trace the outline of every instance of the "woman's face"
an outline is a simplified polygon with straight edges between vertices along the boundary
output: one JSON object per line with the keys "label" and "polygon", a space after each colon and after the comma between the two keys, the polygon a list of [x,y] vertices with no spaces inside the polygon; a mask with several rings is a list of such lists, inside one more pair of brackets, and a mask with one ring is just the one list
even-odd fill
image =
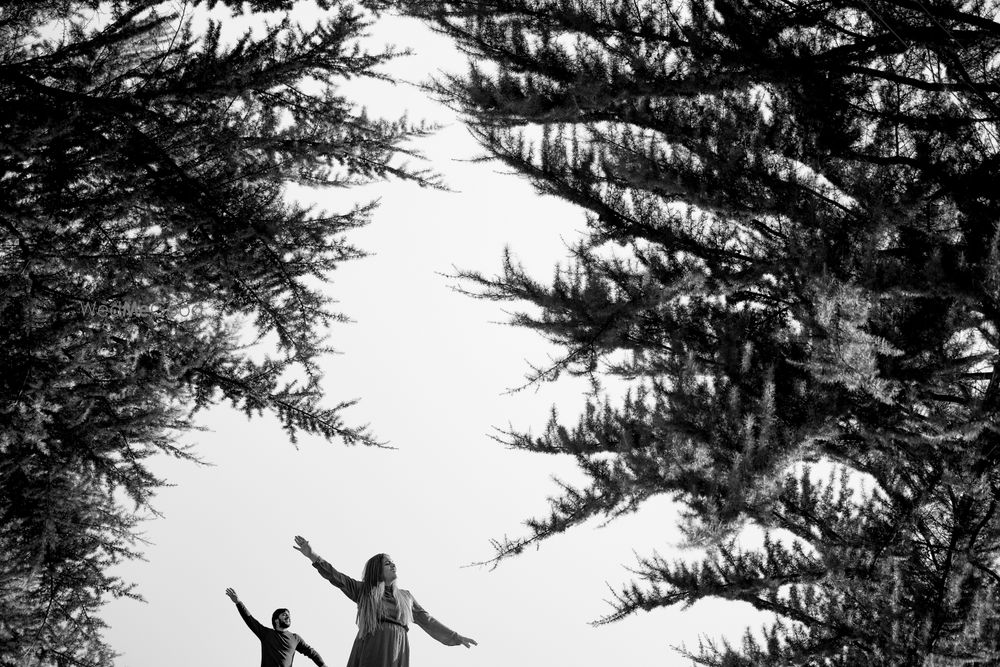
{"label": "woman's face", "polygon": [[396,578],[396,567],[394,563],[388,555],[385,555],[383,562],[383,574],[382,572],[383,579],[386,584],[391,584]]}

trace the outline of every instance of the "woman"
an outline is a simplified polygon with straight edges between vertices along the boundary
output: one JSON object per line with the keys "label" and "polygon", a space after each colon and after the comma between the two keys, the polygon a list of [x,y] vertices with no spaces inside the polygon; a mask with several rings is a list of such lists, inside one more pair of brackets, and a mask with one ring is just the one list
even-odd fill
{"label": "woman", "polygon": [[339,572],[312,550],[307,540],[296,535],[294,548],[310,559],[320,575],[342,590],[357,606],[358,633],[352,648],[347,667],[409,667],[409,647],[407,634],[410,623],[414,622],[441,643],[451,646],[463,645],[468,648],[478,643],[449,629],[433,618],[420,606],[409,592],[396,586],[396,566],[386,554],[379,554],[369,559],[365,566],[362,582],[355,580]]}

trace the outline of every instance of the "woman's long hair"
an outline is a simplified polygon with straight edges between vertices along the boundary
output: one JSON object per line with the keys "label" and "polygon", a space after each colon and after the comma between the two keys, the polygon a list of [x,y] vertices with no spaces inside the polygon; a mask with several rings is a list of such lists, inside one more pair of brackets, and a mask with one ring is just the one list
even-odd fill
{"label": "woman's long hair", "polygon": [[[383,579],[383,574],[386,554],[378,554],[366,561],[362,582],[362,590],[358,602],[357,622],[360,636],[364,637],[377,630],[379,619],[385,616],[382,599],[385,593],[385,583]],[[395,600],[397,609],[396,620],[401,623],[408,626],[412,621],[412,599],[407,592],[399,588],[394,581],[391,585],[391,591]]]}

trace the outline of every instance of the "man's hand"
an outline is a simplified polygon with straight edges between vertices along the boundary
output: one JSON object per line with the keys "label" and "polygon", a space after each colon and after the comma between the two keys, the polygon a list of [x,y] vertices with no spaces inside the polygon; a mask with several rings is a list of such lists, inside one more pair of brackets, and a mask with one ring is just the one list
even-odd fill
{"label": "man's hand", "polygon": [[470,638],[459,635],[459,640],[461,644],[467,648],[470,648],[474,645],[478,645],[476,641]]}
{"label": "man's hand", "polygon": [[311,548],[308,542],[304,537],[296,536],[295,541],[296,545],[292,547],[300,552],[312,561],[316,560],[318,556]]}
{"label": "man's hand", "polygon": [[225,592],[228,597],[235,603],[239,603],[239,600],[235,591],[233,588],[227,588]]}

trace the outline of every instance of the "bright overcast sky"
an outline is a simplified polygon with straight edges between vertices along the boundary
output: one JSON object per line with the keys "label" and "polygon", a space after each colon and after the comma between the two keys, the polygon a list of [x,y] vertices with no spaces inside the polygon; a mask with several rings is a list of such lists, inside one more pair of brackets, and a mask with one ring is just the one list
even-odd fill
{"label": "bright overcast sky", "polygon": [[[542,428],[554,404],[567,421],[580,414],[586,383],[571,379],[510,395],[504,390],[522,383],[528,362],[543,363],[554,350],[533,333],[503,325],[507,318],[500,304],[474,300],[450,289],[453,266],[496,273],[505,244],[541,279],[546,279],[584,225],[583,212],[555,199],[537,195],[526,181],[495,164],[463,162],[481,152],[454,114],[412,87],[351,83],[350,94],[377,115],[421,117],[448,125],[420,146],[455,192],[440,192],[397,183],[350,192],[353,201],[376,195],[383,199],[372,224],[348,238],[373,256],[341,266],[334,274],[330,292],[355,323],[333,327],[330,343],[343,354],[327,359],[325,384],[330,404],[355,396],[362,401],[346,414],[351,423],[367,423],[397,451],[354,448],[303,436],[296,450],[273,418],[249,420],[223,405],[201,415],[207,431],[183,436],[212,467],[161,459],[155,470],[175,486],[160,491],[155,504],[164,516],[145,522],[146,560],[119,568],[149,602],[115,601],[106,607],[107,637],[119,653],[118,667],[257,665],[260,648],[223,591],[230,586],[265,625],[275,607],[290,607],[293,627],[333,666],[345,664],[356,632],[354,605],[292,549],[292,536],[302,533],[333,566],[358,579],[368,557],[387,551],[398,565],[400,584],[445,625],[480,642],[472,649],[442,646],[416,627],[410,633],[412,664],[417,667],[573,665],[591,667],[688,664],[670,646],[696,647],[700,635],[738,640],[748,622],[756,628],[765,619],[742,604],[706,600],[685,611],[675,608],[640,614],[609,626],[593,628],[587,623],[608,612],[609,589],[627,583],[635,552],[690,558],[698,554],[677,550],[676,511],[665,498],[648,502],[641,511],[602,528],[591,522],[495,568],[464,567],[493,555],[489,539],[523,534],[522,520],[547,512],[546,497],[558,491],[551,476],[581,482],[571,459],[509,451],[488,437],[494,427]],[[438,68],[463,68],[463,58],[442,38],[414,21],[387,17],[373,29],[373,41],[412,47],[417,55],[398,61],[390,71],[401,78],[418,82]],[[338,208],[343,192],[317,204]],[[313,664],[299,655],[295,665]]]}

